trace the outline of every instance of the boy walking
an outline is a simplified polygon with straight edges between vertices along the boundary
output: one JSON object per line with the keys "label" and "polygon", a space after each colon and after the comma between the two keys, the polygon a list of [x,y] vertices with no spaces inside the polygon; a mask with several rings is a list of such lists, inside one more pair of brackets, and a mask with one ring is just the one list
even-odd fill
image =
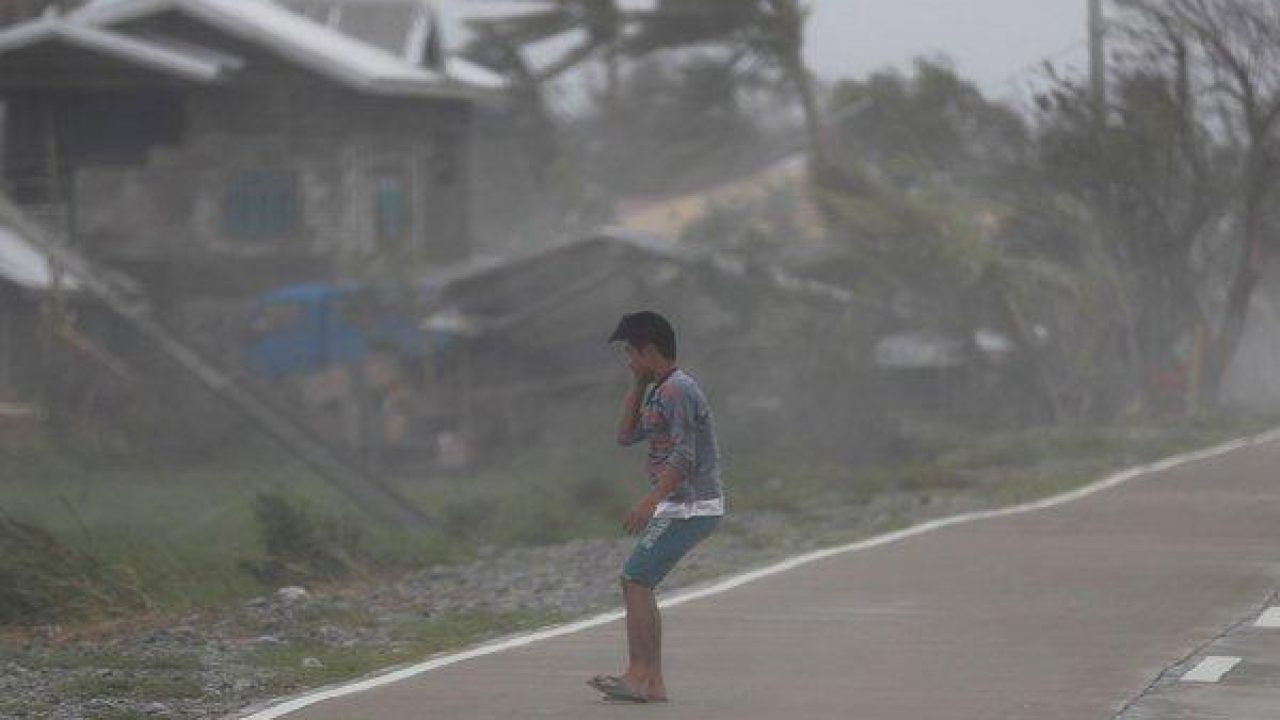
{"label": "boy walking", "polygon": [[719,454],[709,404],[695,380],[676,366],[676,336],[669,322],[659,314],[646,311],[625,315],[608,341],[623,342],[633,382],[624,400],[617,440],[626,447],[647,439],[650,447],[646,467],[651,489],[624,517],[624,530],[640,537],[622,572],[629,653],[629,666],[622,676],[597,675],[587,683],[610,699],[643,703],[668,700],[661,669],[661,619],[653,590],[688,551],[712,533],[726,511],[719,471]]}

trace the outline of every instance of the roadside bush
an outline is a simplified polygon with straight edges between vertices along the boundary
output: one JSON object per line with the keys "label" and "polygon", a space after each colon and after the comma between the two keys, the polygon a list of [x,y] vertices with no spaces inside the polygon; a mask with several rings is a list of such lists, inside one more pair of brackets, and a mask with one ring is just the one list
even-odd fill
{"label": "roadside bush", "polygon": [[262,492],[255,497],[254,514],[263,548],[263,557],[241,560],[241,567],[261,582],[269,584],[296,582],[336,580],[360,573],[365,555],[366,538],[363,531],[352,522],[336,518],[317,518],[305,504],[294,503],[278,493]]}
{"label": "roadside bush", "polygon": [[146,603],[141,593],[109,576],[101,562],[92,556],[69,547],[44,529],[0,515],[0,625],[15,625],[49,623],[82,617],[110,609],[143,607]]}

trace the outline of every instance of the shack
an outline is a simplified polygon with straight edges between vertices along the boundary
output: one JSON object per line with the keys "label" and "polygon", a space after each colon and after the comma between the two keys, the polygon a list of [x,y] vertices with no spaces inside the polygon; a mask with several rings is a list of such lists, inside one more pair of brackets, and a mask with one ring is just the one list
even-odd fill
{"label": "shack", "polygon": [[480,263],[422,281],[425,328],[455,337],[446,353],[436,353],[419,394],[430,403],[429,424],[418,437],[442,434],[488,448],[518,447],[558,434],[560,443],[578,433],[607,440],[626,371],[618,351],[605,342],[621,314],[649,308],[670,317],[683,341],[679,363],[694,372],[717,398],[719,407],[734,414],[733,433],[738,440],[775,439],[788,432],[831,434],[837,445],[857,433],[861,417],[873,414],[870,406],[851,401],[870,361],[867,350],[883,309],[843,289],[795,277],[739,256],[694,251],[652,236],[621,229],[610,229],[523,256]]}

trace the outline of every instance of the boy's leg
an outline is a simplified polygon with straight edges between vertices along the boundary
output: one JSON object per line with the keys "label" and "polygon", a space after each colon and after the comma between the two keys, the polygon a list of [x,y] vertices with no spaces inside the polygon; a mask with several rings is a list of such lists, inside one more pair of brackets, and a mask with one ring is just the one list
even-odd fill
{"label": "boy's leg", "polygon": [[622,583],[625,602],[629,652],[629,666],[622,679],[632,688],[652,700],[666,699],[666,691],[661,668],[661,617],[653,590],[625,578]]}
{"label": "boy's leg", "polygon": [[697,518],[689,520],[654,519],[643,532],[635,550],[623,570],[622,587],[626,609],[629,667],[621,679],[630,689],[654,700],[667,700],[661,665],[661,618],[653,589],[692,547],[707,537],[718,523],[719,518]]}

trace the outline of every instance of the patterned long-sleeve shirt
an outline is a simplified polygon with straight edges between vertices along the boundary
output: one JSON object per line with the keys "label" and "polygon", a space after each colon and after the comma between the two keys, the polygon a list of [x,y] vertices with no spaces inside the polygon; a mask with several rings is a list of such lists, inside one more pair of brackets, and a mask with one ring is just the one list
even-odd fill
{"label": "patterned long-sleeve shirt", "polygon": [[696,381],[684,371],[677,369],[648,391],[642,404],[639,420],[630,436],[619,436],[618,443],[629,446],[646,439],[650,442],[646,468],[651,482],[656,484],[663,466],[673,467],[681,478],[672,493],[661,501],[655,513],[657,518],[683,518],[699,516],[722,516],[725,512],[725,503],[719,468],[719,448],[714,429],[711,408]]}

